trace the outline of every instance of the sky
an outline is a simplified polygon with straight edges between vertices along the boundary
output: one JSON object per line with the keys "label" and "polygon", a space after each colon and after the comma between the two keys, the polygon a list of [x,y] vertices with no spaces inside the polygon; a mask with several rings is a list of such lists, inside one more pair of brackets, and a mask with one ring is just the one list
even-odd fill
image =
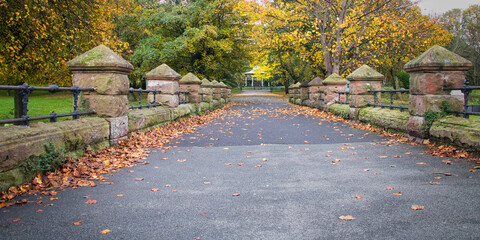
{"label": "sky", "polygon": [[426,15],[434,14],[438,15],[455,8],[465,9],[474,4],[480,4],[480,0],[420,0],[419,4],[418,4],[421,9],[423,14]]}

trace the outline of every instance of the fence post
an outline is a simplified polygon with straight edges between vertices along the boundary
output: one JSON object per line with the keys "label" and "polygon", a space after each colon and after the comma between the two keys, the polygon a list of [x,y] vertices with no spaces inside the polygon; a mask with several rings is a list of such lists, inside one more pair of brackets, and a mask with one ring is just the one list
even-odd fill
{"label": "fence post", "polygon": [[358,111],[362,108],[366,107],[370,101],[370,103],[374,103],[374,98],[373,94],[368,92],[368,90],[380,90],[382,86],[382,82],[384,79],[384,75],[381,74],[367,65],[363,65],[348,76],[347,75],[347,80],[350,81],[350,91],[349,89],[350,97],[349,103],[350,109],[350,119],[354,120],[358,120]]}
{"label": "fence post", "polygon": [[212,84],[209,80],[205,79],[203,79],[201,85],[200,84],[201,90],[201,91],[204,95],[203,96],[203,102],[204,102],[208,104],[208,109],[206,109],[204,110],[213,109],[213,91]]}
{"label": "fence post", "polygon": [[202,82],[198,77],[191,73],[189,73],[183,77],[182,78],[179,82],[181,91],[187,91],[189,92],[188,97],[188,103],[190,103],[199,104],[201,100],[201,96],[199,95],[200,85]]}
{"label": "fence post", "polygon": [[292,85],[291,86],[291,90],[290,94],[291,94],[293,99],[292,100],[293,102],[291,103],[295,104],[299,104],[300,94],[299,95],[300,84],[302,83],[298,82]]}
{"label": "fence post", "polygon": [[218,84],[222,87],[220,88],[222,99],[222,103],[224,104],[228,102],[228,93],[227,89],[228,87],[225,83],[221,82]]}
{"label": "fence post", "polygon": [[[176,72],[167,65],[163,64],[156,68],[147,73],[146,72],[147,84],[147,89],[161,91],[156,97],[156,103],[161,103],[172,108],[176,108],[179,104],[179,100],[177,94],[179,90],[179,80],[183,77]],[[148,97],[148,102],[153,104],[153,94],[150,93]]]}
{"label": "fence post", "polygon": [[128,74],[133,71],[133,66],[106,46],[100,45],[78,56],[67,63],[68,69],[73,72],[72,84],[82,88],[95,88],[95,92],[84,92],[80,95],[79,104],[79,109],[87,109],[94,110],[97,115],[104,116],[110,123],[110,144],[116,144],[118,140],[128,135],[128,119],[127,115],[128,107],[128,100],[127,96],[129,88],[129,83]]}
{"label": "fence post", "polygon": [[340,91],[345,91],[345,86],[348,82],[348,81],[337,74],[334,73],[329,76],[322,82],[325,86],[325,95],[324,99],[325,99],[324,111],[328,111],[328,109],[330,105],[335,103],[336,100],[342,101],[346,102],[346,96],[342,96],[343,99],[338,99],[338,95],[337,92]]}
{"label": "fence post", "polygon": [[459,87],[463,86],[465,78],[465,71],[469,70],[472,66],[471,62],[452,52],[442,47],[436,45],[425,52],[405,65],[405,71],[410,74],[410,93],[409,108],[410,118],[407,127],[411,140],[418,140],[418,142],[427,137],[428,132],[423,131],[429,129],[424,129],[425,117],[425,113],[429,110],[437,112],[442,112],[442,105],[448,105],[451,110],[462,111],[464,102],[463,98],[463,94],[460,90],[444,91],[442,87]]}

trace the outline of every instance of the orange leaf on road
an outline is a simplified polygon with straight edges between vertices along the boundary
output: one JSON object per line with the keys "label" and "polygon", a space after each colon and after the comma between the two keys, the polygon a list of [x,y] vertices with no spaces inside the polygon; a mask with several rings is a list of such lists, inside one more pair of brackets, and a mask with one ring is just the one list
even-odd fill
{"label": "orange leaf on road", "polygon": [[413,210],[424,210],[424,206],[418,205],[412,205],[411,208]]}
{"label": "orange leaf on road", "polygon": [[110,231],[112,230],[106,229],[102,231],[101,230],[101,234],[103,234],[104,235],[109,233],[113,231]]}
{"label": "orange leaf on road", "polygon": [[340,216],[339,219],[342,220],[346,221],[355,220],[356,218],[350,215],[346,215],[348,216]]}
{"label": "orange leaf on road", "polygon": [[143,178],[135,178],[135,181],[143,181],[145,179]]}
{"label": "orange leaf on road", "polygon": [[78,222],[74,222],[73,225],[78,226],[80,226],[84,223],[81,221],[76,221]]}
{"label": "orange leaf on road", "polygon": [[95,200],[89,200],[84,203],[88,204],[95,204],[98,202]]}

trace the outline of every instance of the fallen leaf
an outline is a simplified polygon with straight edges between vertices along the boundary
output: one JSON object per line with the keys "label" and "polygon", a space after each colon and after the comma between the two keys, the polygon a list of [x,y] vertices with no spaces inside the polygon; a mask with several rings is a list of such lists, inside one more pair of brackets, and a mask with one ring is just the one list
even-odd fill
{"label": "fallen leaf", "polygon": [[438,179],[436,180],[442,179],[442,177],[434,177],[434,179]]}
{"label": "fallen leaf", "polygon": [[240,196],[240,194],[239,193],[236,193],[232,194],[232,196]]}
{"label": "fallen leaf", "polygon": [[268,161],[267,158],[262,158],[262,161],[267,162]]}
{"label": "fallen leaf", "polygon": [[78,222],[74,222],[73,225],[78,226],[80,226],[84,223],[81,221],[76,221]]}
{"label": "fallen leaf", "polygon": [[236,165],[241,166],[245,165],[243,164],[245,163],[239,163]]}
{"label": "fallen leaf", "polygon": [[124,194],[118,194],[115,196],[120,197],[124,197]]}
{"label": "fallen leaf", "polygon": [[262,167],[262,165],[256,165],[256,167]]}
{"label": "fallen leaf", "polygon": [[400,192],[397,193],[393,193],[393,195],[400,196],[404,195]]}
{"label": "fallen leaf", "polygon": [[329,154],[324,157],[329,157],[333,156]]}
{"label": "fallen leaf", "polygon": [[39,209],[35,211],[36,213],[43,212],[43,210],[41,209]]}
{"label": "fallen leaf", "polygon": [[98,202],[95,200],[89,200],[84,203],[88,204],[95,204]]}
{"label": "fallen leaf", "polygon": [[424,210],[424,206],[418,205],[412,205],[411,208],[413,210]]}
{"label": "fallen leaf", "polygon": [[395,155],[394,158],[401,158],[403,156],[399,155]]}
{"label": "fallen leaf", "polygon": [[135,181],[143,181],[145,179],[143,178],[135,178]]}
{"label": "fallen leaf", "polygon": [[172,185],[169,184],[165,185],[165,187],[172,187],[170,186]]}
{"label": "fallen leaf", "polygon": [[418,162],[415,164],[420,165],[427,165],[427,163],[423,162]]}
{"label": "fallen leaf", "polygon": [[310,141],[305,141],[303,142],[308,144],[309,142]]}
{"label": "fallen leaf", "polygon": [[179,159],[181,160],[177,160],[177,162],[182,162],[180,163],[185,162],[188,160],[184,159]]}
{"label": "fallen leaf", "polygon": [[199,214],[202,215],[202,216],[208,214],[208,212],[203,212]]}
{"label": "fallen leaf", "polygon": [[472,169],[470,170],[468,171],[470,172],[475,172],[477,171]]}
{"label": "fallen leaf", "polygon": [[116,183],[112,182],[101,182],[100,184],[108,185],[112,185]]}
{"label": "fallen leaf", "polygon": [[393,190],[395,188],[391,187],[387,187],[386,190]]}
{"label": "fallen leaf", "polygon": [[151,191],[155,192],[160,191],[160,189],[154,188],[152,188]]}
{"label": "fallen leaf", "polygon": [[204,182],[205,185],[210,185],[212,183],[210,182]]}
{"label": "fallen leaf", "polygon": [[431,185],[440,185],[440,183],[438,182],[432,182],[432,181],[428,183]]}
{"label": "fallen leaf", "polygon": [[370,169],[364,169],[365,173],[366,172],[370,171]]}
{"label": "fallen leaf", "polygon": [[385,159],[389,157],[387,156],[378,156],[378,158],[383,159]]}
{"label": "fallen leaf", "polygon": [[354,197],[354,198],[359,199],[363,198],[362,197],[362,196],[357,195],[355,196]]}
{"label": "fallen leaf", "polygon": [[50,198],[50,201],[54,201],[60,199],[58,198],[52,198],[54,197]]}
{"label": "fallen leaf", "polygon": [[179,192],[176,190],[172,190],[172,192]]}
{"label": "fallen leaf", "polygon": [[16,223],[14,222],[18,222],[24,219],[22,218],[17,218],[11,221],[13,222]]}
{"label": "fallen leaf", "polygon": [[106,229],[102,231],[101,230],[101,234],[105,235],[113,231],[110,231],[112,230]]}
{"label": "fallen leaf", "polygon": [[340,216],[339,219],[342,220],[346,221],[355,220],[356,218],[350,215],[346,215],[348,216]]}
{"label": "fallen leaf", "polygon": [[225,165],[232,165],[232,163],[225,163]]}

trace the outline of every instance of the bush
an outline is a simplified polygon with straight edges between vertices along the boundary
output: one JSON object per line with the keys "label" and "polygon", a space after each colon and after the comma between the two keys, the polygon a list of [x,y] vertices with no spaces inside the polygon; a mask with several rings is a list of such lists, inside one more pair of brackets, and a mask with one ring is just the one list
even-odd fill
{"label": "bush", "polygon": [[27,161],[23,163],[24,170],[26,174],[32,176],[38,173],[43,173],[57,169],[61,167],[65,161],[65,152],[64,148],[57,150],[53,143],[49,143],[44,145],[45,153],[43,153],[38,156],[34,156],[30,157]]}
{"label": "bush", "polygon": [[400,86],[402,88],[408,89],[410,88],[409,83],[410,85],[409,78],[410,80],[410,75],[407,73],[403,71],[399,73],[398,72],[397,76],[399,80]]}

